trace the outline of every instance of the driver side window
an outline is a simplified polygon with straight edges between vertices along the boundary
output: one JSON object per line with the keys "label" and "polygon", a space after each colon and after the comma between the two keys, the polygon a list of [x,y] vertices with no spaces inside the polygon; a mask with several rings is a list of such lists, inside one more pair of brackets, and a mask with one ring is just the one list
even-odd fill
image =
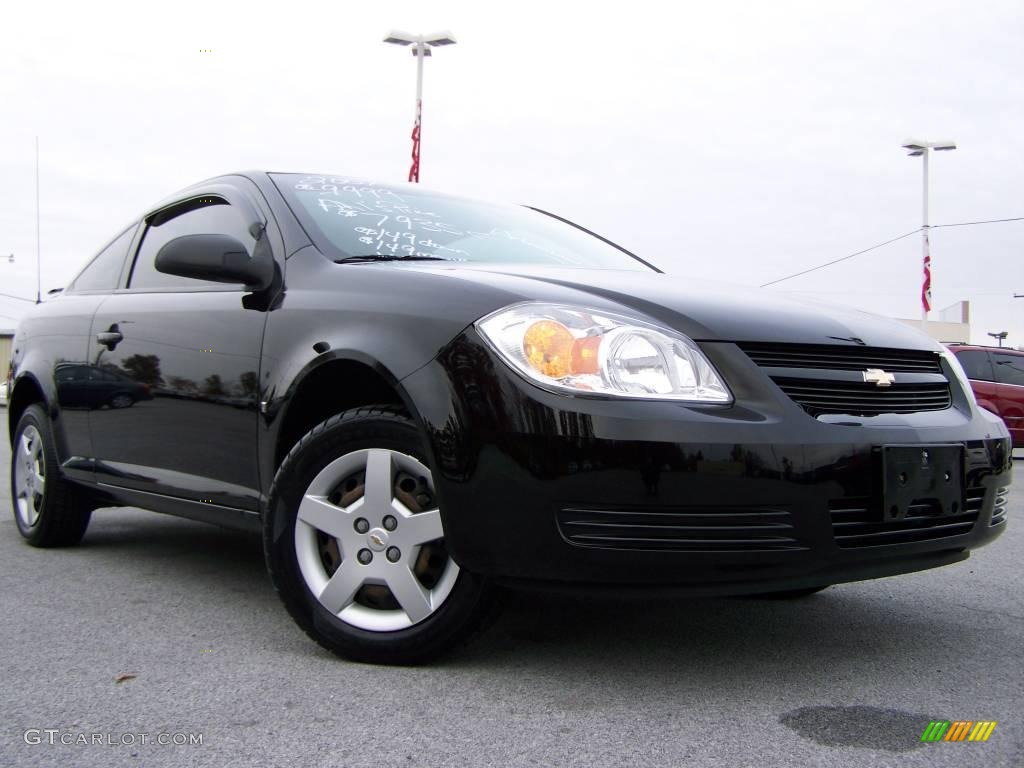
{"label": "driver side window", "polygon": [[159,290],[193,290],[211,288],[220,290],[235,288],[240,290],[242,286],[229,287],[219,283],[158,272],[155,267],[155,259],[162,246],[174,238],[186,235],[207,234],[223,234],[236,238],[252,254],[255,242],[239,212],[220,198],[211,197],[190,202],[182,206],[182,212],[169,218],[158,219],[158,223],[146,225],[146,229],[137,253],[128,285],[129,289],[138,291]]}

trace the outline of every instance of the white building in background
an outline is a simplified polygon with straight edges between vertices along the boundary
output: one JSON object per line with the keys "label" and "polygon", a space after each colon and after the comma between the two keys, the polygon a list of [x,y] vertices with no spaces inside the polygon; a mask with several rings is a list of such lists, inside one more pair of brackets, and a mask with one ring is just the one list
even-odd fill
{"label": "white building in background", "polygon": [[[941,342],[954,342],[970,344],[970,301],[960,301],[935,313],[939,319],[934,321],[930,320],[925,323],[924,331],[934,339]],[[922,320],[916,319],[896,318],[900,321],[918,328],[922,328]]]}

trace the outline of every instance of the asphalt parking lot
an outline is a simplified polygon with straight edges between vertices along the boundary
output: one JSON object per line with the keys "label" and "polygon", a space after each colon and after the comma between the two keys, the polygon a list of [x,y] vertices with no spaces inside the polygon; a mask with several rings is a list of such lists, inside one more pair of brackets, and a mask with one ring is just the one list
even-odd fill
{"label": "asphalt parking lot", "polygon": [[[1012,492],[1008,533],[965,563],[930,572],[834,588],[798,603],[739,599],[626,602],[513,595],[496,625],[455,656],[427,668],[384,668],[346,663],[323,651],[292,625],[265,576],[259,538],[134,509],[98,511],[80,548],[43,551],[22,544],[10,513],[7,436],[0,447],[0,671],[0,766],[635,766],[1018,766],[1024,763],[1024,556],[1024,491]],[[920,743],[920,734],[930,719],[999,721],[988,743]],[[201,734],[202,744],[152,744],[159,735]],[[103,733],[104,743],[59,743],[92,738]]]}

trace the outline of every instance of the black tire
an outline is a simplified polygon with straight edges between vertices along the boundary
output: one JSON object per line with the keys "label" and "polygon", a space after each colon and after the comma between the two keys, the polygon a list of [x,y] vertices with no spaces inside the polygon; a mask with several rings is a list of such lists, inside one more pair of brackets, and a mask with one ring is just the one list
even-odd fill
{"label": "black tire", "polygon": [[[84,535],[91,519],[92,508],[86,490],[76,487],[62,476],[56,452],[50,420],[41,405],[33,404],[28,407],[21,417],[16,428],[12,451],[10,479],[13,511],[18,530],[30,545],[43,548],[70,546],[78,544]],[[40,438],[44,472],[43,494],[41,500],[36,496],[25,501],[32,504],[38,515],[31,524],[19,514],[18,498],[16,494],[15,473],[23,434],[31,427]]]}
{"label": "black tire", "polygon": [[761,599],[778,600],[789,600],[805,598],[827,589],[831,585],[811,587],[798,589],[756,594],[751,596]]}
{"label": "black tire", "polygon": [[490,586],[484,579],[461,568],[448,596],[428,617],[403,629],[388,631],[371,631],[344,621],[320,602],[311,590],[302,574],[296,551],[296,519],[299,504],[314,478],[336,459],[364,449],[384,449],[409,455],[428,467],[423,437],[413,421],[401,411],[391,406],[374,406],[355,409],[333,416],[315,427],[293,447],[276,474],[264,523],[264,550],[269,573],[280,598],[295,621],[311,638],[325,648],[343,657],[360,662],[383,664],[416,664],[428,661],[456,647],[478,629],[494,604]]}

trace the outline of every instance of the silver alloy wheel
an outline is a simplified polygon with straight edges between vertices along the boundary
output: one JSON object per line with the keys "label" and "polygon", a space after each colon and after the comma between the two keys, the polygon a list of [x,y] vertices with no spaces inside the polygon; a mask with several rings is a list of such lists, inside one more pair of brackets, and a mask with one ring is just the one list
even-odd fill
{"label": "silver alloy wheel", "polygon": [[405,629],[430,617],[450,594],[460,571],[457,564],[444,553],[442,524],[429,469],[409,455],[386,449],[368,449],[349,453],[331,462],[313,478],[298,507],[294,537],[299,568],[308,588],[325,608],[348,624],[369,631],[385,632]]}
{"label": "silver alloy wheel", "polygon": [[133,398],[126,394],[118,394],[111,399],[110,404],[111,408],[125,408],[131,406],[134,402]]}
{"label": "silver alloy wheel", "polygon": [[34,526],[38,521],[40,509],[42,505],[45,488],[45,462],[41,435],[34,426],[28,425],[21,435],[12,458],[14,465],[14,496],[19,518],[26,529]]}

